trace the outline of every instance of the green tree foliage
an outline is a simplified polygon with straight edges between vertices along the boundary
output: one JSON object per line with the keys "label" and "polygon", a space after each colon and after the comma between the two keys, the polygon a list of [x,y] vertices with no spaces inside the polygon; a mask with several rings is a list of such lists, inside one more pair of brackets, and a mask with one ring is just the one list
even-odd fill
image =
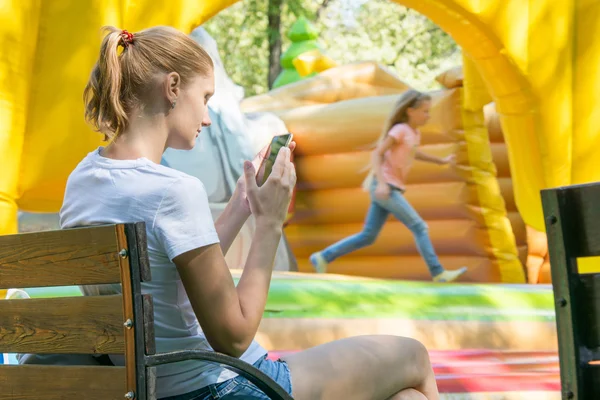
{"label": "green tree foliage", "polygon": [[[369,60],[373,60],[390,67],[406,82],[417,88],[428,89],[437,87],[434,80],[436,74],[461,62],[461,51],[453,40],[425,16],[389,0],[285,0],[281,9],[280,33],[284,52],[291,44],[286,34],[298,17],[303,16],[312,21],[320,33],[320,42],[329,56],[340,64]],[[269,0],[242,0],[203,25],[218,43],[223,61],[232,79],[246,88],[247,95],[261,94],[269,90],[269,36],[268,15]]]}

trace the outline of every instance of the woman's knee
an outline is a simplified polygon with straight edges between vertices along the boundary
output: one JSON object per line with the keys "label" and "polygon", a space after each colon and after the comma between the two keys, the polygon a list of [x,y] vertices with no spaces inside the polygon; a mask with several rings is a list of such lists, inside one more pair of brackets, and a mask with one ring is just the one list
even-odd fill
{"label": "woman's knee", "polygon": [[397,347],[402,350],[398,352],[400,358],[397,362],[405,366],[404,372],[408,376],[404,377],[414,383],[414,387],[418,387],[430,376],[432,369],[428,350],[419,340],[406,337],[396,337]]}
{"label": "woman's knee", "polygon": [[414,358],[415,365],[428,369],[431,367],[429,353],[427,349],[423,343],[416,339],[405,337],[401,337],[401,345],[409,348]]}

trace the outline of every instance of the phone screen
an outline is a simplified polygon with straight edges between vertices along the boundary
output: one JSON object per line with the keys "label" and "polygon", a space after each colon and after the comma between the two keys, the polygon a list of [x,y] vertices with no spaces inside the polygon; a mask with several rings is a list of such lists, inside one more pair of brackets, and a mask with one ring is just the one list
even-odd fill
{"label": "phone screen", "polygon": [[261,181],[258,182],[259,186],[265,183],[271,173],[276,159],[279,152],[282,147],[287,147],[291,143],[293,135],[291,133],[287,133],[287,134],[275,136],[272,140],[266,157],[264,158],[259,171],[264,170],[264,173]]}

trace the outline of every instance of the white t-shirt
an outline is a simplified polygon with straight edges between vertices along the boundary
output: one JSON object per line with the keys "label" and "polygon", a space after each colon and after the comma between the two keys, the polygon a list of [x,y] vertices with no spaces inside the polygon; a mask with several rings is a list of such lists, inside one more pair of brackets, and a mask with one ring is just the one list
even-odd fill
{"label": "white t-shirt", "polygon": [[[100,148],[85,157],[71,174],[67,183],[64,201],[60,213],[60,222],[62,229],[82,226],[136,222],[146,222],[148,253],[153,281],[142,284],[142,292],[152,295],[154,302],[155,330],[157,352],[166,352],[190,349],[205,349],[212,350],[201,329],[172,259],[190,250],[219,242],[203,184],[196,178],[179,171],[154,163],[145,158],[134,160],[114,160],[100,156]],[[158,367],[157,396],[161,398],[188,393],[206,386],[233,378],[236,374],[213,364],[196,361],[187,361]],[[255,340],[240,359],[252,364],[267,353]]]}

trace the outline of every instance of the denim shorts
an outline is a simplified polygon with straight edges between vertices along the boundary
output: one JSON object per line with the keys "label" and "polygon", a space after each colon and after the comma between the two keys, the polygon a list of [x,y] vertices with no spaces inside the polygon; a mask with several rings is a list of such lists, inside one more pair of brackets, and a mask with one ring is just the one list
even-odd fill
{"label": "denim shorts", "polygon": [[[270,400],[267,396],[253,384],[241,376],[219,383],[213,384],[190,393],[168,397],[160,400],[214,400],[218,399],[229,400],[255,399],[262,400]],[[273,361],[269,360],[265,356],[254,363],[254,366],[270,377],[282,387],[287,392],[291,395],[292,393],[290,370],[286,362],[282,360]]]}

